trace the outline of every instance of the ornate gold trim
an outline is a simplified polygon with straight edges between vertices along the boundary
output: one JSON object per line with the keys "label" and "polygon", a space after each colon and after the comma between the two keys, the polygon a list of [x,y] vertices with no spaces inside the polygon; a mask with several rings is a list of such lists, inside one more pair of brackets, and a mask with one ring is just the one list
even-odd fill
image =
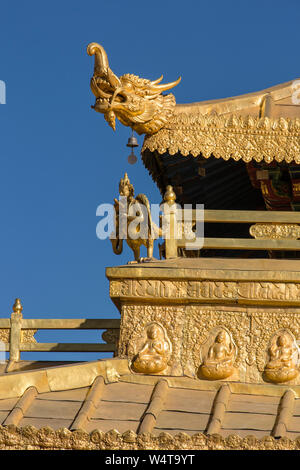
{"label": "ornate gold trim", "polygon": [[34,336],[37,333],[38,329],[23,329],[25,330],[21,330],[21,343],[30,343],[34,344],[37,343],[37,342]]}
{"label": "ornate gold trim", "polygon": [[225,438],[218,434],[213,434],[209,436],[199,432],[191,436],[182,432],[173,436],[167,432],[163,432],[158,435],[146,432],[138,435],[133,431],[129,430],[121,434],[116,430],[105,432],[96,429],[90,433],[80,430],[71,431],[65,428],[54,430],[50,427],[45,427],[38,429],[32,426],[28,426],[19,428],[12,425],[6,427],[0,426],[0,450],[38,450],[42,449],[53,450],[177,450],[181,449],[188,450],[300,450],[300,436],[293,440],[286,437],[278,439],[268,435],[259,439],[253,435],[249,435],[243,438],[236,434],[232,434]]}
{"label": "ornate gold trim", "polygon": [[226,115],[191,113],[179,113],[173,115],[166,127],[155,134],[146,136],[143,144],[142,153],[147,149],[152,152],[157,151],[160,155],[168,152],[171,156],[180,153],[184,156],[191,154],[195,157],[201,154],[205,158],[212,156],[226,160],[232,158],[237,161],[242,160],[247,163],[253,160],[260,162],[264,160],[268,164],[274,160],[278,162],[284,161],[288,163],[294,160],[296,163],[300,163],[300,118],[291,119],[287,118],[272,119],[267,117],[238,116],[234,114]]}
{"label": "ornate gold trim", "polygon": [[186,300],[203,303],[204,302],[223,301],[227,303],[238,304],[246,304],[255,302],[259,302],[264,304],[287,305],[300,305],[300,283],[276,281],[272,282],[265,282],[234,280],[214,281],[216,280],[185,280],[187,281],[175,280],[137,279],[110,280],[110,294],[111,298],[119,298],[123,301],[128,300],[138,301],[142,300],[152,301],[156,303],[159,301],[171,301],[179,303]]}
{"label": "ornate gold trim", "polygon": [[251,226],[249,230],[250,235],[257,239],[291,239],[296,240],[300,238],[300,226],[296,224],[273,224],[269,223],[265,224],[261,223],[256,224]]}
{"label": "ornate gold trim", "polygon": [[4,328],[2,329],[1,327],[0,332],[0,341],[1,341],[5,343],[9,343],[10,339],[10,328]]}

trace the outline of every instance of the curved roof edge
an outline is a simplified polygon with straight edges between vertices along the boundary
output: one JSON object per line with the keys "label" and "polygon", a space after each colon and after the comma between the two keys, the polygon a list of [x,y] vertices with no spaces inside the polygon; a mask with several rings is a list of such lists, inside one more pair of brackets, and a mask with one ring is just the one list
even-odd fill
{"label": "curved roof edge", "polygon": [[211,155],[216,158],[242,160],[247,163],[252,160],[269,163],[273,161],[280,162],[293,162],[300,163],[300,101],[299,96],[300,80],[295,80],[260,91],[230,98],[187,104],[177,104],[172,116],[166,126],[153,135],[146,135],[142,151],[148,150],[152,152],[157,151],[161,154],[167,153],[172,156],[178,153],[184,156],[191,155],[195,157],[200,155],[208,159]]}
{"label": "curved roof edge", "polygon": [[[3,423],[0,427],[0,449],[13,450],[21,449],[34,450],[44,449],[59,450],[71,449],[92,450],[174,450],[178,449],[209,450],[300,450],[300,438],[298,431],[298,405],[300,393],[300,386],[266,384],[256,385],[236,382],[195,380],[188,377],[144,375],[130,372],[127,359],[115,358],[101,361],[6,374],[0,377],[1,405]],[[154,416],[150,424],[142,426],[147,415]],[[282,414],[282,409],[286,410],[288,406],[290,417]],[[221,418],[218,413],[220,405],[224,406]],[[157,389],[164,382],[164,393]],[[285,423],[286,427],[282,430],[277,423]],[[13,396],[22,398],[12,400]],[[219,425],[213,424],[220,419]],[[288,405],[289,399],[293,406]]]}

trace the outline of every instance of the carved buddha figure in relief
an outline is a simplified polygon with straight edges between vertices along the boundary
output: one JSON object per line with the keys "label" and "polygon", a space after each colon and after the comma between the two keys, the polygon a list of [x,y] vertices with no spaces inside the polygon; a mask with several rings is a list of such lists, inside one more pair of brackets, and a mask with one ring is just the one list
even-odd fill
{"label": "carved buddha figure in relief", "polygon": [[225,330],[221,330],[215,338],[214,343],[210,347],[207,355],[201,367],[201,371],[203,375],[207,378],[214,380],[223,379],[228,377],[233,374],[234,370],[233,363],[234,363],[236,350],[234,345],[229,335]]}
{"label": "carved buddha figure in relief", "polygon": [[296,360],[297,362],[297,353],[292,336],[288,332],[284,332],[274,337],[269,350],[269,361],[266,366],[265,370],[265,374],[268,379],[274,382],[285,382],[294,379],[298,374]]}
{"label": "carved buddha figure in relief", "polygon": [[166,337],[164,330],[158,323],[151,323],[146,329],[146,340],[133,361],[132,366],[135,371],[140,373],[153,374],[160,373],[166,369],[169,358],[170,350],[170,344]]}

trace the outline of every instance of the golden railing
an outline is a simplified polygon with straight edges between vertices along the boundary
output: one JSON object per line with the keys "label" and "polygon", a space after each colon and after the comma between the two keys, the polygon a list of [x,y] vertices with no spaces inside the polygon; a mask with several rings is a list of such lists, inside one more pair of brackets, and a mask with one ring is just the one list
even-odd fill
{"label": "golden railing", "polygon": [[[24,319],[22,315],[22,307],[20,299],[16,299],[11,317],[0,319],[0,338],[2,341],[2,350],[9,353],[9,360],[6,368],[6,372],[13,370],[15,363],[19,362],[21,352],[100,352],[98,353],[109,352],[116,353],[120,326],[120,319]],[[38,330],[105,330],[102,334],[102,338],[105,342],[101,344],[99,336],[99,343],[38,343],[34,337]]]}
{"label": "golden railing", "polygon": [[[255,250],[300,251],[300,212],[278,211],[256,211],[222,210],[204,210],[204,224],[209,223],[252,224],[249,230],[250,236],[255,238],[232,238],[204,237],[201,246],[202,249],[241,250]],[[166,215],[162,216],[167,218],[166,225],[169,227],[168,234],[165,238],[165,258],[174,258],[178,256],[178,248],[184,248],[193,241],[185,236],[183,227],[182,214],[178,222],[178,213],[173,192],[174,197],[165,199],[169,207]],[[196,210],[191,210],[188,220],[192,225],[196,224],[197,218]],[[181,230],[183,234],[178,237],[178,223],[182,224]],[[173,190],[170,186],[166,193],[170,194]],[[194,248],[197,249],[196,243]]]}

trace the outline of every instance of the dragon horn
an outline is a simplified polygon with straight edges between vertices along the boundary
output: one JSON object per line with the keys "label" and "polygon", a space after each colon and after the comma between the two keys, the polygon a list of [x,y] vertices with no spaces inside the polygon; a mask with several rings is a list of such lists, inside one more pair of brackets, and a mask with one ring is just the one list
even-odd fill
{"label": "dragon horn", "polygon": [[178,85],[181,80],[181,77],[180,77],[175,81],[170,83],[164,84],[159,84],[161,85],[155,84],[157,85],[151,85],[151,92],[154,93],[160,93],[164,91],[166,91]]}
{"label": "dragon horn", "polygon": [[90,43],[87,48],[87,52],[89,56],[95,55],[94,76],[105,77],[113,88],[121,87],[121,83],[118,77],[113,73],[109,67],[109,64],[106,52],[102,46],[97,43]]}
{"label": "dragon horn", "polygon": [[89,56],[95,55],[95,57],[94,74],[97,75],[101,76],[102,75],[106,75],[109,67],[109,63],[108,60],[107,55],[103,47],[97,43],[90,43],[87,47],[87,52]]}
{"label": "dragon horn", "polygon": [[154,86],[158,84],[162,81],[163,77],[163,75],[161,75],[161,77],[156,80],[152,81],[151,82],[151,86]]}

